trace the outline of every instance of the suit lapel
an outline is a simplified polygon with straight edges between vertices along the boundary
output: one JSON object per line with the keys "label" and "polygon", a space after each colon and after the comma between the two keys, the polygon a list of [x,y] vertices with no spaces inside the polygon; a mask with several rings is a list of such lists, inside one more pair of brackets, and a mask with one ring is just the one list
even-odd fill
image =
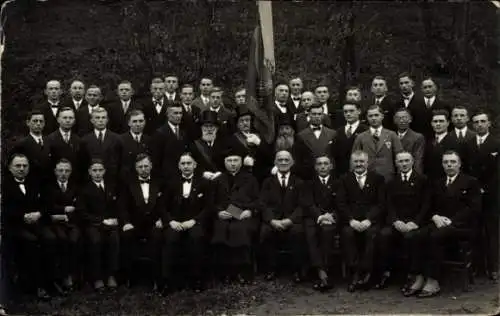
{"label": "suit lapel", "polygon": [[379,138],[379,139],[376,145],[376,152],[379,152],[382,148],[385,142],[388,137],[388,133],[383,127],[382,129]]}
{"label": "suit lapel", "polygon": [[315,136],[313,131],[309,128],[306,128],[304,134],[302,134],[302,139],[303,137],[304,142],[309,148],[313,153],[314,151],[315,145],[315,141],[317,141],[316,136]]}

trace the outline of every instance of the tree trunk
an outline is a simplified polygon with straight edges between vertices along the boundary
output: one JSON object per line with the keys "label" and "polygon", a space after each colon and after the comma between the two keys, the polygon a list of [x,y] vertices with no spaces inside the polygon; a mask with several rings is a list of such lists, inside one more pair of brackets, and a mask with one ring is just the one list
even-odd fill
{"label": "tree trunk", "polygon": [[343,32],[343,40],[344,44],[342,50],[342,57],[341,62],[342,76],[339,85],[339,99],[343,100],[345,96],[347,86],[355,82],[359,74],[359,70],[356,53],[356,43],[355,24],[354,3],[352,0],[343,18],[338,21]]}

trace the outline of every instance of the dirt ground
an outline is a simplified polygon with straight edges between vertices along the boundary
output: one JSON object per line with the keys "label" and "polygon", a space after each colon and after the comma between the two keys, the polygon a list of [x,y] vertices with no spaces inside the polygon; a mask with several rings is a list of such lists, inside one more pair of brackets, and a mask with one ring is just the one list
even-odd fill
{"label": "dirt ground", "polygon": [[142,288],[127,289],[123,287],[116,292],[98,295],[89,289],[74,294],[67,298],[57,298],[48,303],[28,301],[10,307],[10,312],[14,315],[180,315],[230,315],[241,314],[264,315],[339,314],[470,314],[496,315],[499,309],[499,287],[483,278],[478,278],[469,292],[452,289],[448,286],[444,286],[442,294],[434,298],[421,299],[403,297],[399,292],[398,286],[394,285],[385,290],[371,290],[366,292],[348,293],[345,289],[345,284],[340,284],[332,291],[324,294],[313,291],[308,283],[296,285],[285,279],[269,282],[258,279],[251,285],[244,286],[234,285],[217,285],[198,295],[186,290],[177,292],[166,298],[163,298],[149,294]]}

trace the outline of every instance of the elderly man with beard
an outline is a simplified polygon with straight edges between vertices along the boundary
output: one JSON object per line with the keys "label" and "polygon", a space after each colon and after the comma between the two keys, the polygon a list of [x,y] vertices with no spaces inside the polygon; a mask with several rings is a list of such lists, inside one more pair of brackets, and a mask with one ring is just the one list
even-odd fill
{"label": "elderly man with beard", "polygon": [[290,117],[286,115],[277,115],[277,134],[274,146],[276,152],[283,150],[291,151],[295,142],[295,135],[294,124]]}
{"label": "elderly man with beard", "polygon": [[219,182],[221,194],[225,199],[217,205],[217,218],[214,224],[214,231],[212,239],[212,243],[218,247],[217,266],[226,278],[235,278],[240,283],[245,283],[251,275],[251,270],[250,249],[252,242],[252,234],[255,230],[256,222],[255,220],[257,213],[259,193],[259,187],[256,179],[252,175],[242,168],[243,164],[243,158],[246,154],[245,151],[239,151],[234,147],[228,149],[224,155],[225,172],[222,175]]}

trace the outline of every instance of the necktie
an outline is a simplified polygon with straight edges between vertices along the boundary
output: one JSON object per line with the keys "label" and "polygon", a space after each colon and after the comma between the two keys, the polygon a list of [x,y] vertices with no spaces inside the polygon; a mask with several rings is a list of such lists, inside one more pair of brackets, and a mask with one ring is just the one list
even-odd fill
{"label": "necktie", "polygon": [[66,184],[62,182],[61,183],[61,188],[62,192],[66,192]]}
{"label": "necktie", "polygon": [[404,135],[403,133],[398,133],[399,138],[401,139],[405,136]]}
{"label": "necktie", "polygon": [[187,113],[191,113],[191,106],[190,105],[186,105],[186,107]]}
{"label": "necktie", "polygon": [[357,181],[360,188],[363,189],[364,187],[363,181],[363,177],[361,176],[356,176]]}
{"label": "necktie", "polygon": [[26,189],[24,183],[25,182],[18,182],[19,187],[21,191],[25,196],[26,193]]}
{"label": "necktie", "polygon": [[429,98],[425,98],[426,107],[429,108],[430,108],[431,104],[430,103],[430,99]]}
{"label": "necktie", "polygon": [[286,177],[287,176],[283,175],[281,177],[281,186],[282,188],[286,188]]}
{"label": "necktie", "polygon": [[373,134],[373,136],[374,140],[378,142],[379,138],[378,130],[375,130]]}
{"label": "necktie", "polygon": [[403,174],[403,182],[407,182],[408,180],[408,175],[407,174]]}
{"label": "necktie", "polygon": [[169,101],[173,101],[173,96],[172,95],[168,95],[168,99]]}
{"label": "necktie", "polygon": [[464,133],[461,129],[459,132],[459,139],[463,140],[464,138]]}
{"label": "necktie", "polygon": [[183,176],[183,183],[191,183],[192,182],[192,178],[187,179],[189,178],[184,178]]}
{"label": "necktie", "polygon": [[104,193],[105,191],[104,187],[102,183],[101,183],[98,185],[100,190]]}
{"label": "necktie", "polygon": [[448,177],[447,180],[446,186],[448,187],[452,182],[452,178]]}
{"label": "necktie", "polygon": [[43,139],[41,138],[39,138],[37,142],[42,148],[43,146]]}
{"label": "necktie", "polygon": [[174,127],[174,132],[177,138],[178,140],[179,138],[179,128],[176,124]]}
{"label": "necktie", "polygon": [[141,184],[147,184],[145,183],[149,184],[150,180],[151,179],[144,179],[140,178],[139,180]]}
{"label": "necktie", "polygon": [[375,105],[380,105],[381,102],[380,99],[376,99],[375,101]]}
{"label": "necktie", "polygon": [[480,147],[484,141],[483,138],[484,137],[478,137],[477,144],[478,147]]}
{"label": "necktie", "polygon": [[321,127],[319,126],[311,126],[311,128],[313,132],[316,131],[321,131]]}
{"label": "necktie", "polygon": [[325,185],[326,185],[326,179],[322,177],[321,180],[322,184]]}
{"label": "necktie", "polygon": [[68,143],[69,143],[70,138],[68,133],[64,133],[64,137],[63,137],[65,142]]}
{"label": "necktie", "polygon": [[103,133],[104,132],[100,131],[98,133],[98,141],[101,143],[103,143]]}
{"label": "necktie", "polygon": [[346,135],[349,139],[352,135],[352,125],[348,125],[348,129],[347,130]]}
{"label": "necktie", "polygon": [[136,134],[134,136],[135,141],[138,143],[140,143],[140,136]]}

